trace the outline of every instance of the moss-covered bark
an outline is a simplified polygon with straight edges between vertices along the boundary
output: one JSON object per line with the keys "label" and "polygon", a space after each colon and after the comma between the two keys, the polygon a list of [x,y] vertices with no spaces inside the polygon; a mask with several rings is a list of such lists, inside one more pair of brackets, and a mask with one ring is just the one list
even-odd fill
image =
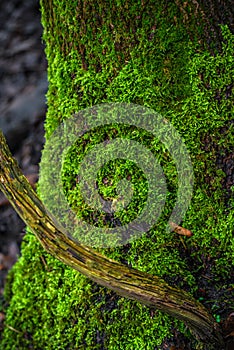
{"label": "moss-covered bark", "polygon": [[[164,278],[187,291],[204,302],[217,321],[231,309],[230,291],[233,266],[233,202],[231,196],[225,198],[221,184],[226,175],[217,168],[216,160],[219,152],[230,152],[234,144],[230,117],[233,110],[232,86],[233,82],[233,37],[227,27],[223,28],[223,47],[214,53],[205,49],[206,43],[201,41],[209,19],[204,22],[204,13],[199,5],[186,3],[131,1],[96,2],[92,1],[50,1],[41,1],[49,78],[48,109],[46,125],[47,139],[60,122],[82,109],[103,102],[131,102],[148,106],[163,114],[176,128],[183,138],[193,163],[195,179],[193,200],[184,220],[184,225],[192,230],[195,235],[183,241],[165,230],[165,223],[173,203],[176,172],[168,154],[163,150],[162,164],[168,179],[170,193],[165,212],[152,230],[130,245],[104,251],[108,256],[138,269]],[[6,349],[111,349],[159,349],[164,337],[170,337],[174,326],[188,338],[192,337],[183,324],[159,312],[155,312],[140,304],[117,296],[103,287],[98,286],[45,253],[32,234],[28,232],[23,243],[22,256],[10,275],[5,295],[10,304],[7,313],[6,326],[0,345]],[[212,345],[202,345],[195,339],[191,341],[193,349],[210,349]],[[106,131],[101,129],[99,136],[91,135],[90,142],[95,144]],[[71,201],[81,211],[82,207],[74,194]],[[70,173],[77,174],[77,164],[70,164]],[[82,149],[84,142],[76,144],[78,154]],[[69,177],[64,185],[68,188],[73,182]],[[159,149],[150,140],[149,147]],[[209,135],[209,147],[204,142]],[[207,288],[205,296],[201,289]],[[143,143],[147,135],[142,134]],[[215,52],[215,45],[210,45]]]}
{"label": "moss-covered bark", "polygon": [[35,193],[12,157],[3,135],[0,131],[0,187],[15,209],[36,236],[46,251],[67,265],[82,273],[93,281],[112,290],[122,296],[142,303],[150,307],[155,308],[185,322],[197,337],[204,342],[212,343],[221,348],[224,344],[223,335],[221,329],[218,324],[205,308],[189,294],[181,289],[169,286],[166,282],[156,276],[139,271],[113,260],[109,259],[95,250],[72,239],[71,234],[58,224],[54,219],[47,211],[43,204]]}

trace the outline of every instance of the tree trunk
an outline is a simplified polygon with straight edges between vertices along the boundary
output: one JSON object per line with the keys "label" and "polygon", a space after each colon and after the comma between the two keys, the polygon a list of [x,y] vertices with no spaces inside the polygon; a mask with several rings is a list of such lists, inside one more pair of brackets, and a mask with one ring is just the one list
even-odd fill
{"label": "tree trunk", "polygon": [[[48,63],[49,90],[47,95],[48,103],[48,110],[46,122],[46,136],[47,140],[61,122],[80,110],[104,102],[130,102],[151,107],[164,113],[175,111],[174,122],[185,139],[196,168],[196,162],[201,164],[201,170],[197,171],[197,199],[203,191],[207,197],[207,189],[202,186],[206,180],[205,171],[209,174],[210,160],[203,148],[200,153],[196,150],[202,147],[207,134],[218,138],[221,132],[214,127],[215,121],[207,122],[220,113],[219,127],[226,127],[226,98],[224,106],[210,116],[199,104],[214,108],[210,97],[220,92],[216,86],[211,88],[215,73],[209,72],[203,76],[204,65],[195,62],[199,53],[208,48],[212,57],[222,48],[223,39],[219,27],[220,19],[209,15],[221,2],[185,1],[160,1],[128,0],[101,1],[85,0],[69,1],[41,0],[42,18]],[[35,234],[47,252],[99,284],[108,288],[123,296],[162,311],[186,323],[198,339],[204,342],[204,349],[223,349],[224,341],[221,328],[207,309],[187,292],[171,286],[159,277],[136,270],[102,255],[89,247],[75,242],[64,229],[58,226],[52,217],[48,215],[43,205],[31,188],[12,159],[1,135],[0,168],[0,187],[23,219]],[[42,344],[38,341],[38,333],[47,320],[43,313],[38,325],[35,320],[41,310],[34,313],[30,308],[32,322],[29,327],[29,332],[36,343],[35,348],[43,348],[50,340],[50,333]],[[18,270],[15,279],[17,287],[24,290],[30,283],[34,301],[34,271],[24,284],[18,284],[20,279]],[[93,349],[92,345],[88,345],[90,327],[84,331],[83,339],[77,344],[77,349]],[[195,216],[201,210],[204,216],[207,203],[202,195],[198,210],[196,206],[192,209]],[[57,310],[47,289],[43,301],[53,304],[50,318],[54,317]],[[27,327],[23,323],[21,336],[16,335],[12,343],[17,347],[18,337],[24,342],[27,337],[24,332]],[[68,326],[61,333],[69,344],[70,320]],[[190,61],[196,66],[197,72],[189,75]],[[71,339],[72,345],[64,345],[61,349],[71,349],[76,335]],[[150,329],[146,331],[135,348],[144,349],[139,345]],[[218,253],[227,256],[227,265],[231,256],[217,249]],[[102,348],[116,349],[107,342]],[[204,242],[204,255],[209,255],[208,248]],[[31,303],[31,297],[23,296],[22,300]],[[148,258],[154,253],[154,249],[150,251],[148,242]],[[25,314],[27,310],[21,313],[21,305],[15,315]],[[225,250],[231,243],[228,237],[225,243]],[[31,268],[29,258],[26,264],[26,271]],[[106,323],[101,319],[94,322],[101,325]],[[229,9],[232,4],[228,1],[224,7]],[[198,225],[198,238],[203,239]],[[217,74],[221,75],[225,69],[221,67]],[[211,180],[211,196],[215,191]],[[214,224],[219,207],[210,225]],[[61,316],[58,322],[63,325],[64,320]],[[205,231],[216,239],[216,234]],[[227,85],[223,84],[219,90],[225,89]],[[35,271],[35,279],[38,284],[38,277]],[[42,290],[47,288],[42,281]],[[92,301],[92,306],[95,310],[96,305]],[[173,174],[170,181],[174,184]],[[9,321],[13,318],[10,312]]]}

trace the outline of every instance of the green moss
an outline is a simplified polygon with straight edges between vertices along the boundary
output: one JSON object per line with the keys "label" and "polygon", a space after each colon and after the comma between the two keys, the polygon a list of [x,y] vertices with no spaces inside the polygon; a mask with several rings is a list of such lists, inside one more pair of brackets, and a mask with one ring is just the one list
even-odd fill
{"label": "green moss", "polygon": [[[233,38],[227,27],[223,28],[225,43],[223,51],[213,56],[199,47],[197,41],[201,28],[194,32],[194,41],[190,41],[190,35],[182,20],[181,13],[174,3],[155,5],[155,1],[148,2],[147,6],[140,1],[113,1],[111,5],[104,2],[58,1],[54,0],[49,13],[46,2],[42,1],[42,19],[44,27],[44,39],[47,43],[48,73],[50,85],[48,93],[48,110],[46,124],[47,140],[59,123],[81,109],[103,102],[131,102],[150,107],[161,113],[172,123],[183,138],[192,160],[195,177],[194,191],[191,205],[182,224],[193,231],[194,237],[182,238],[166,231],[165,226],[176,197],[176,169],[168,152],[161,144],[141,129],[121,127],[114,125],[84,134],[71,150],[64,164],[63,173],[64,188],[72,205],[81,216],[92,222],[93,213],[82,200],[74,181],[79,166],[79,162],[92,145],[104,140],[107,134],[109,139],[121,135],[141,142],[156,154],[160,153],[160,160],[167,178],[169,192],[164,212],[154,227],[139,239],[126,246],[102,251],[107,255],[141,270],[161,276],[171,283],[187,290],[197,298],[201,298],[199,290],[203,284],[203,277],[209,280],[207,287],[217,291],[220,300],[211,300],[209,293],[203,298],[203,302],[215,316],[222,314],[220,307],[224,303],[227,310],[231,309],[231,302],[226,299],[225,290],[231,287],[229,282],[233,264],[234,243],[233,238],[233,201],[229,201],[229,210],[225,201],[221,182],[225,175],[216,166],[217,149],[226,151],[233,149],[233,129],[225,133],[233,107],[233,98],[227,97],[226,91],[233,77]],[[3,349],[108,349],[158,349],[165,337],[170,337],[174,326],[187,337],[192,337],[184,325],[168,316],[131,301],[119,297],[104,288],[98,286],[45,253],[33,235],[27,232],[22,248],[22,256],[11,272],[4,297],[10,304],[7,310],[6,326],[0,344]],[[116,187],[119,180],[130,175],[136,195],[127,212],[120,210],[116,215],[119,220],[131,220],[144,203],[141,196],[146,190],[144,175],[130,162],[117,161],[109,163],[99,174],[98,182],[102,196],[111,199],[116,197]],[[111,178],[112,186],[103,185],[103,177]],[[209,147],[203,143],[208,134],[213,141]],[[201,344],[194,340],[193,349],[201,349]],[[207,262],[212,260],[211,271],[206,271]],[[105,225],[104,221],[100,220],[98,225]]]}

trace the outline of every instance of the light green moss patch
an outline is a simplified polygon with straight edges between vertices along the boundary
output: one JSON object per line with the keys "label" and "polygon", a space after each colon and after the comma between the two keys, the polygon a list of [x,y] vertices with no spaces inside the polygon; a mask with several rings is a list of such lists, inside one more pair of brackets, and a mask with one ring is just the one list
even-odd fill
{"label": "light green moss patch", "polygon": [[[233,253],[234,249],[233,232],[234,221],[232,200],[227,208],[221,183],[225,175],[216,165],[217,149],[232,150],[234,145],[233,129],[224,132],[233,111],[233,98],[226,96],[225,90],[233,78],[233,35],[224,27],[225,45],[222,52],[213,57],[210,53],[200,50],[194,39],[192,43],[176,6],[171,2],[167,8],[152,1],[142,10],[141,0],[124,2],[115,0],[112,5],[112,13],[106,10],[106,3],[100,2],[91,4],[87,2],[84,8],[79,2],[53,1],[52,16],[48,13],[43,2],[43,12],[44,38],[47,43],[48,72],[50,84],[47,96],[49,109],[46,124],[47,139],[60,122],[82,109],[99,103],[120,101],[136,103],[150,107],[164,115],[175,127],[182,137],[190,154],[194,168],[195,182],[192,204],[186,214],[183,225],[193,231],[194,236],[190,238],[179,238],[175,233],[166,233],[165,226],[176,197],[176,169],[169,154],[160,143],[141,130],[132,128],[119,128],[115,125],[85,134],[77,143],[64,164],[63,180],[70,202],[80,215],[92,221],[93,213],[85,206],[74,180],[81,159],[91,146],[103,140],[106,135],[111,139],[120,134],[142,142],[154,152],[158,153],[168,182],[168,198],[163,214],[152,229],[130,245],[114,249],[101,249],[106,255],[140,270],[163,277],[169,282],[187,290],[206,305],[215,316],[222,316],[221,303],[228,310],[231,306],[230,300],[226,300],[225,288],[231,288],[230,277],[233,266]],[[158,349],[164,338],[170,336],[174,325],[187,337],[192,336],[183,324],[164,314],[118,296],[95,284],[46,254],[33,235],[28,232],[23,243],[22,256],[10,274],[5,296],[10,303],[7,313],[6,326],[0,344],[5,350],[34,348],[39,349],[106,349],[111,350]],[[111,163],[100,172],[98,183],[103,197],[113,199],[116,194],[116,186],[119,180],[127,175],[131,176],[136,192],[128,214],[119,210],[116,219],[129,221],[143,205],[141,194],[145,191],[144,176],[130,163],[120,161]],[[210,278],[207,286],[217,291],[221,302],[201,296],[199,289],[202,284],[202,278]],[[208,134],[216,145],[206,150],[204,141]],[[114,186],[105,186],[103,178],[108,175]],[[212,259],[211,270],[207,276],[206,265]],[[194,340],[193,349],[201,349],[201,344]],[[79,154],[72,162],[72,152]],[[105,225],[104,221],[100,220],[99,225]]]}

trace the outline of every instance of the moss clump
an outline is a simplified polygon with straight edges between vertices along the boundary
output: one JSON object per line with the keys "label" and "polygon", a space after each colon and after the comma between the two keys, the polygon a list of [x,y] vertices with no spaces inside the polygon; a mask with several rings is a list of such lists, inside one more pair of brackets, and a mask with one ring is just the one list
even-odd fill
{"label": "moss clump", "polygon": [[[163,214],[153,228],[139,239],[124,247],[102,250],[109,256],[144,271],[161,276],[171,283],[187,290],[206,305],[214,316],[224,318],[231,308],[230,293],[234,251],[233,232],[233,201],[226,203],[221,181],[226,175],[217,168],[216,160],[219,150],[226,151],[233,149],[233,128],[227,132],[233,107],[233,93],[226,94],[233,77],[233,37],[227,27],[223,28],[223,50],[214,56],[199,46],[197,40],[202,30],[201,24],[196,31],[193,22],[184,24],[181,12],[173,2],[156,4],[153,0],[144,5],[141,1],[114,1],[111,6],[105,2],[55,1],[42,2],[42,19],[44,27],[44,39],[47,44],[48,72],[50,84],[48,95],[48,110],[45,135],[49,137],[61,121],[82,109],[103,102],[131,102],[150,107],[164,115],[182,136],[192,159],[195,178],[195,183],[192,202],[184,220],[184,226],[193,230],[194,236],[188,239],[182,239],[164,229],[176,195],[176,169],[168,153],[160,143],[156,142],[143,130],[124,127],[116,132],[116,125],[86,134],[77,143],[75,149],[65,161],[63,176],[64,187],[74,208],[88,220],[92,220],[91,211],[83,205],[74,183],[73,175],[77,174],[79,158],[72,162],[73,152],[82,156],[90,146],[104,140],[106,136],[114,138],[116,134],[139,140],[152,150],[161,154],[161,162],[168,181],[168,200]],[[130,349],[159,349],[165,337],[170,337],[175,326],[189,339],[191,335],[184,325],[159,312],[155,312],[137,303],[119,297],[104,288],[98,286],[45,253],[29,230],[22,246],[22,256],[11,272],[4,297],[10,304],[7,310],[6,326],[0,342],[2,348],[6,349]],[[130,163],[120,161],[108,165],[100,171],[98,180],[103,197],[115,198],[116,193],[115,184],[127,175],[134,177],[138,170]],[[129,213],[119,212],[118,219],[129,220],[139,206],[144,204],[138,196],[145,189],[144,176],[137,187],[137,175],[133,182],[137,191]],[[209,343],[205,347],[195,340],[191,340],[193,349],[209,349]],[[114,186],[104,186],[102,179],[108,175]],[[208,148],[204,141],[209,134],[213,146]],[[194,27],[194,41],[189,34]]]}

